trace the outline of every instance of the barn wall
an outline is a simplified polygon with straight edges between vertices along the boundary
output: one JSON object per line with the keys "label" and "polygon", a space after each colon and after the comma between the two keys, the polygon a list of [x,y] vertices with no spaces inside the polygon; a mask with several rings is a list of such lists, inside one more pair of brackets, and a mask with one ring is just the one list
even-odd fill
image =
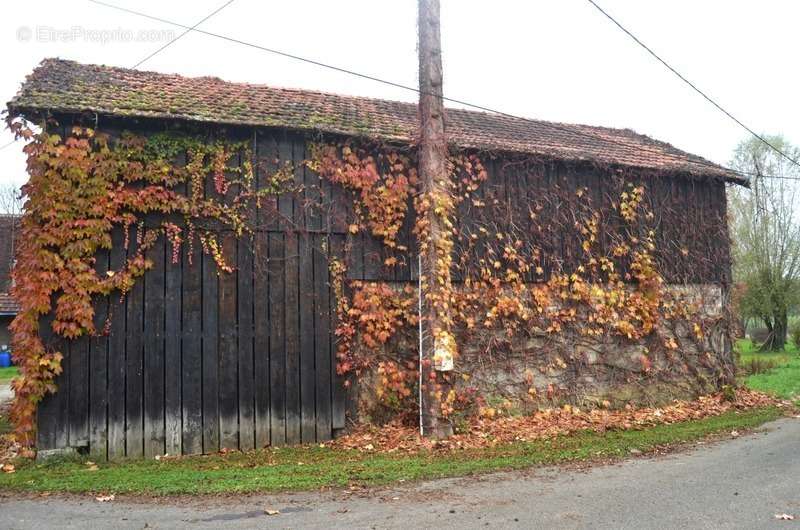
{"label": "barn wall", "polygon": [[[279,196],[255,213],[256,234],[252,241],[223,234],[224,254],[234,257],[235,274],[218,274],[212,259],[195,247],[191,265],[185,251],[177,263],[172,263],[170,246],[162,239],[148,255],[156,264],[125,299],[97,300],[96,324],[102,329],[108,316],[108,335],[69,341],[50,336],[46,341],[64,351],[63,372],[57,379],[59,391],[44,398],[38,412],[38,447],[42,450],[72,448],[109,458],[216,452],[222,448],[240,449],[326,440],[345,425],[345,409],[350,405],[335,367],[335,306],[328,266],[333,255],[347,263],[347,278],[403,283],[416,281],[416,262],[410,215],[398,238],[413,250],[403,253],[391,251],[369,234],[348,232],[353,215],[349,193],[322,180],[307,168],[298,168],[294,180],[305,187],[301,194]],[[718,229],[724,229],[724,184],[645,176],[655,208],[669,200],[670,218],[658,219],[659,237],[680,247],[663,249],[664,274],[671,283],[725,284],[730,276],[726,240],[717,238]],[[584,185],[605,208],[613,193],[613,175],[606,170],[540,162],[520,163],[486,155],[490,178],[478,193],[502,211],[507,222],[549,251],[548,256],[564,266],[579,255],[579,241],[561,231],[533,231],[526,223],[527,207],[553,185],[573,192]],[[236,129],[226,134],[252,142],[260,180],[285,161],[299,162],[308,157],[306,136],[282,131]],[[125,234],[117,231],[114,251],[98,255],[98,271],[118,268],[135,249],[135,232],[130,233],[131,247],[124,249]],[[710,256],[705,263],[687,263],[673,258],[683,248]],[[165,125],[125,123],[124,128],[147,134],[164,130]],[[707,240],[693,237],[688,229],[701,223],[714,227]],[[467,226],[474,219],[466,204],[459,209],[459,227]],[[383,263],[390,256],[398,257],[399,265],[388,269]],[[558,218],[558,204],[548,204],[548,215]],[[105,130],[117,135],[121,126],[111,121]],[[212,139],[219,129],[201,129]],[[152,217],[146,224],[154,227],[161,220]]]}
{"label": "barn wall", "polygon": [[[108,317],[108,336],[86,337],[71,341],[45,335],[46,342],[64,353],[63,372],[57,379],[58,392],[45,397],[38,410],[38,448],[42,451],[70,448],[109,458],[217,452],[222,448],[241,449],[327,440],[345,424],[344,389],[336,371],[332,330],[335,326],[328,265],[333,254],[343,255],[346,212],[330,205],[336,193],[309,172],[300,168],[295,174],[296,185],[305,184],[327,211],[323,217],[318,209],[309,209],[307,193],[281,196],[256,213],[254,237],[238,239],[230,232],[219,233],[227,262],[237,270],[233,274],[219,273],[212,258],[203,254],[197,241],[190,255],[184,246],[177,263],[173,263],[171,245],[162,236],[146,256],[155,264],[125,298],[97,299],[95,325],[102,330]],[[300,162],[306,158],[304,138],[278,132],[251,136],[259,162],[258,183],[285,161]],[[114,232],[114,250],[97,255],[97,271],[116,270],[137,250],[136,226],[131,226],[126,250],[122,230]],[[160,226],[161,218],[148,216],[144,229]],[[42,321],[43,334],[50,335],[48,319]],[[214,192],[210,181],[206,193]]]}
{"label": "barn wall", "polygon": [[[659,331],[639,340],[629,340],[618,335],[588,336],[580,333],[580,327],[564,327],[559,333],[550,333],[542,326],[533,324],[510,336],[505,329],[459,326],[453,331],[460,341],[454,383],[458,395],[469,398],[461,405],[474,414],[477,407],[492,408],[499,414],[519,414],[567,404],[583,408],[616,408],[628,405],[657,406],[670,403],[675,399],[690,399],[716,391],[730,382],[735,371],[725,288],[715,284],[667,285],[665,290],[691,306],[697,321],[704,322],[704,336],[698,340],[690,322],[680,320],[660,322]],[[391,409],[376,393],[378,373],[372,371],[365,375],[357,390],[357,417],[360,422],[374,422],[390,418]],[[381,358],[408,359],[407,351],[415,351],[417,338],[411,329],[395,335],[383,349]],[[664,349],[663,342],[672,339],[679,347],[673,350]],[[456,408],[456,422],[465,409]]]}

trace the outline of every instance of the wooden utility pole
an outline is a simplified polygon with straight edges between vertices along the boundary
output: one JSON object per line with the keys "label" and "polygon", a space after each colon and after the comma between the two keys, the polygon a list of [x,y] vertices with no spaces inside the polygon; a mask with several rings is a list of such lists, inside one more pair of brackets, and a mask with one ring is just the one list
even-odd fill
{"label": "wooden utility pole", "polygon": [[446,161],[447,146],[445,137],[440,27],[440,0],[418,0],[419,62],[419,81],[420,93],[419,106],[420,132],[418,156],[419,172],[422,188],[422,199],[427,205],[422,212],[419,246],[420,258],[420,421],[423,435],[440,439],[452,435],[452,424],[443,414],[443,405],[450,394],[451,386],[447,372],[452,369],[455,341],[450,331],[449,302],[451,287],[449,264],[452,236],[447,225],[451,209],[437,207],[443,202],[453,204]]}

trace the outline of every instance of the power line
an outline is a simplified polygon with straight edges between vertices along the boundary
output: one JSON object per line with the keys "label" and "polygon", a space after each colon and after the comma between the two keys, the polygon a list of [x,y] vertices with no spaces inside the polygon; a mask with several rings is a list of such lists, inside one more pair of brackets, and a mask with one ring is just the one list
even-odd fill
{"label": "power line", "polygon": [[[421,93],[419,88],[392,81],[387,80],[346,68],[325,63],[283,51],[242,40],[235,37],[228,36],[189,26],[169,20],[98,0],[88,0],[92,3],[132,14],[155,21],[185,29],[226,41],[324,68],[419,94]],[[573,135],[581,136],[597,141],[609,143],[628,148],[663,156],[665,152],[652,150],[640,145],[632,145],[609,138],[596,135],[576,129],[564,127],[557,123],[532,120],[488,107],[445,96],[443,100],[472,108],[539,125],[543,125]],[[693,159],[692,163],[718,170],[722,169],[745,178],[757,176],[729,168],[700,159]],[[800,178],[788,177],[774,177],[796,180]]]}
{"label": "power line", "polygon": [[201,24],[209,19],[231,4],[235,0],[230,0],[224,4],[191,27],[186,29],[182,33],[159,48],[135,64],[132,68],[135,69],[165,49],[170,46],[190,32],[194,30]]}
{"label": "power line", "polygon": [[711,97],[686,78],[634,35],[601,7],[593,0],[586,0],[653,57],[701,96],[732,120],[753,136],[768,146],[785,159],[800,167],[800,162],[791,157],[775,146],[734,116]]}
{"label": "power line", "polygon": [[10,146],[15,143],[16,140],[12,140],[12,141],[8,143],[1,146],[0,145],[0,150],[2,150]]}
{"label": "power line", "polygon": [[237,44],[267,52],[332,70],[395,87],[410,91],[419,92],[419,89],[406,85],[378,78],[370,75],[357,72],[349,69],[328,64],[271,48],[241,40],[237,38],[208,31],[198,28],[193,28],[189,26],[169,20],[108,3],[98,0],[88,0],[92,3],[100,5],[178,27]]}

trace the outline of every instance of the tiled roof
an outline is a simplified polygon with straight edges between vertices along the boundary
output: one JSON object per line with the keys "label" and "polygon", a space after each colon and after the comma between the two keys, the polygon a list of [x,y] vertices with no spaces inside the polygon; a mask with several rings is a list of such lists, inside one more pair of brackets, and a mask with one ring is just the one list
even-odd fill
{"label": "tiled roof", "polygon": [[[66,112],[92,112],[105,115],[174,119],[227,124],[279,127],[378,138],[393,141],[412,142],[417,132],[417,108],[415,104],[302,90],[228,82],[212,77],[192,78],[106,66],[88,65],[57,59],[46,59],[31,74],[8,106],[11,115],[36,115],[45,111]],[[446,131],[450,142],[461,147],[541,155],[564,160],[583,160],[600,164],[652,169],[669,173],[681,172],[744,182],[735,174],[698,156],[681,151],[670,145],[629,130],[521,119],[496,114],[448,108],[446,112]]]}
{"label": "tiled roof", "polygon": [[17,314],[20,310],[20,306],[16,300],[8,293],[0,293],[0,314]]}

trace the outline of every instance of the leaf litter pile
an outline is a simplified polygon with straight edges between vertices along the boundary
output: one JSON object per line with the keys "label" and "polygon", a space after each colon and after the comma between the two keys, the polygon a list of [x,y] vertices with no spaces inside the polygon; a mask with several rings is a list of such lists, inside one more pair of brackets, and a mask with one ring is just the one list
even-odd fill
{"label": "leaf litter pile", "polygon": [[[693,401],[675,401],[669,405],[658,408],[634,408],[630,406],[620,410],[597,409],[583,410],[567,405],[561,408],[541,410],[530,415],[472,419],[467,425],[466,432],[457,434],[445,440],[433,440],[419,436],[417,427],[396,422],[381,426],[369,425],[358,426],[347,435],[322,445],[333,448],[355,449],[364,452],[391,453],[417,453],[421,451],[454,451],[464,449],[484,448],[517,442],[533,441],[587,430],[597,432],[616,430],[639,429],[716,416],[726,412],[773,406],[786,407],[786,403],[762,393],[741,388],[735,391],[735,398],[726,400],[722,393],[701,397]],[[10,434],[0,435],[0,473],[12,473],[17,471],[11,461],[18,456],[29,457],[33,454],[18,445]],[[88,462],[90,472],[97,467],[93,462]],[[183,457],[170,455],[169,460]]]}
{"label": "leaf litter pile", "polygon": [[413,453],[422,450],[452,450],[491,447],[504,444],[537,440],[587,430],[601,433],[610,430],[643,429],[649,427],[717,416],[726,412],[771,406],[783,406],[782,402],[765,394],[745,389],[736,389],[734,399],[725,399],[722,393],[701,397],[693,401],[675,401],[671,404],[658,408],[635,408],[628,406],[621,410],[597,409],[586,411],[567,405],[561,408],[541,410],[530,415],[493,418],[475,418],[469,422],[466,432],[454,435],[446,440],[433,440],[419,436],[418,427],[392,423],[380,427],[372,426],[362,426],[327,445],[364,451]]}

